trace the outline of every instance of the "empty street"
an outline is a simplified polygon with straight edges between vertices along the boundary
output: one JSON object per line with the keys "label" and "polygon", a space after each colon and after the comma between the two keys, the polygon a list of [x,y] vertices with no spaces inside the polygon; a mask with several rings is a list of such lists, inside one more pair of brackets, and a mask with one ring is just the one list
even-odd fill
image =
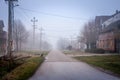
{"label": "empty street", "polygon": [[120,80],[119,78],[113,76],[100,71],[92,67],[87,64],[82,62],[78,62],[78,61],[71,58],[63,54],[62,52],[58,51],[51,51],[46,58],[46,61],[41,65],[36,72],[29,80]]}

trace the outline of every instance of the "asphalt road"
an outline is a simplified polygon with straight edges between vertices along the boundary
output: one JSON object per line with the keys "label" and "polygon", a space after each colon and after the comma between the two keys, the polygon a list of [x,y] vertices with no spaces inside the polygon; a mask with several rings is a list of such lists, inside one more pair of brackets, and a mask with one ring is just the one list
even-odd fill
{"label": "asphalt road", "polygon": [[92,67],[87,64],[82,62],[78,62],[78,61],[71,58],[58,51],[52,51],[48,54],[47,59],[42,65],[41,65],[36,72],[29,80],[120,80],[120,78],[118,78],[114,76],[107,74],[96,69]]}

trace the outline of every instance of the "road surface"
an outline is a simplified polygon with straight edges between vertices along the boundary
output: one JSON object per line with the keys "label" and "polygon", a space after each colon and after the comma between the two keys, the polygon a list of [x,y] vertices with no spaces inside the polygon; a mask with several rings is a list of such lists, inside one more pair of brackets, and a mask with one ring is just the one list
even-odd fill
{"label": "road surface", "polygon": [[85,63],[81,62],[80,62],[69,57],[58,51],[52,51],[48,54],[47,59],[42,65],[41,65],[36,72],[29,80],[120,80],[119,78],[113,76],[100,71],[92,67]]}

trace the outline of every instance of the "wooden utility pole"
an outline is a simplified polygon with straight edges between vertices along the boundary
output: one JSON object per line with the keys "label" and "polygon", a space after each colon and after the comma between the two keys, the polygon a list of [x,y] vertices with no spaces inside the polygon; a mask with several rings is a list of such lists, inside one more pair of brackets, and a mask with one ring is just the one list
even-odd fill
{"label": "wooden utility pole", "polygon": [[9,61],[8,70],[11,70],[13,63],[12,55],[13,49],[13,34],[14,20],[14,1],[19,1],[17,0],[6,0],[4,1],[8,1],[8,35],[7,48],[7,55],[9,58],[8,57]]}
{"label": "wooden utility pole", "polygon": [[35,45],[35,34],[36,22],[38,21],[34,16],[33,19],[30,21],[33,22],[33,48]]}
{"label": "wooden utility pole", "polygon": [[12,54],[13,44],[13,33],[14,19],[14,3],[12,2],[17,1],[19,0],[6,0],[4,1],[8,1],[8,43],[7,50],[7,54],[11,59]]}

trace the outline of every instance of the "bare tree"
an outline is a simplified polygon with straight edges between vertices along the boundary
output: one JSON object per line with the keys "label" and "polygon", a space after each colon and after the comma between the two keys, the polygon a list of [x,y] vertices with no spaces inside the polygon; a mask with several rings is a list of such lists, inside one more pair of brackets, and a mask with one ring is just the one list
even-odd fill
{"label": "bare tree", "polygon": [[15,20],[14,23],[14,27],[13,32],[14,30],[13,35],[15,41],[16,47],[16,51],[17,51],[21,50],[22,44],[23,43],[27,42],[28,34],[28,33],[25,27],[21,21],[19,20]]}
{"label": "bare tree", "polygon": [[81,43],[85,43],[87,47],[87,49],[95,48],[96,47],[97,33],[97,28],[95,26],[95,21],[94,20],[90,20],[89,22],[85,24],[82,31],[81,32],[80,37],[79,35],[79,40]]}
{"label": "bare tree", "polygon": [[64,38],[60,38],[57,42],[57,45],[58,49],[62,50],[66,50],[69,45],[70,42],[68,42],[70,41]]}
{"label": "bare tree", "polygon": [[51,44],[46,41],[43,41],[42,44],[42,49],[45,50],[51,50],[52,48]]}

